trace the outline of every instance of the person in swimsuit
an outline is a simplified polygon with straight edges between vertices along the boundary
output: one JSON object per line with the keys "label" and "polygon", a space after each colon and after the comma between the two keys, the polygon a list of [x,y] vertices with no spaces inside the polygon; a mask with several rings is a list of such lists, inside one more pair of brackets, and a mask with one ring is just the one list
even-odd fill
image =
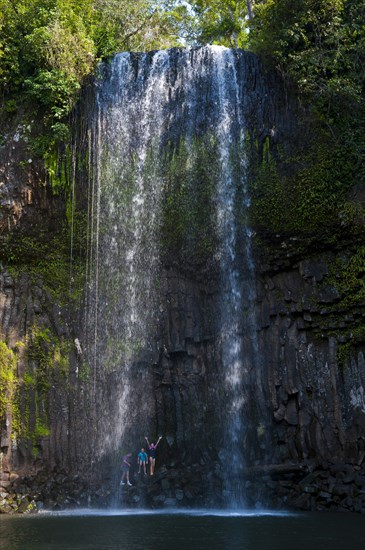
{"label": "person in swimsuit", "polygon": [[127,481],[127,485],[129,486],[133,485],[130,483],[129,476],[129,470],[131,465],[130,460],[133,454],[129,453],[123,457],[122,464],[122,476],[120,484],[125,486],[125,480]]}
{"label": "person in swimsuit", "polygon": [[137,462],[139,466],[138,474],[139,474],[141,470],[141,466],[143,465],[144,474],[147,475],[146,469],[146,465],[148,461],[148,456],[143,447],[141,450],[138,454],[138,457]]}
{"label": "person in swimsuit", "polygon": [[156,454],[156,450],[157,446],[162,438],[162,436],[160,436],[155,444],[152,443],[150,444],[147,437],[145,437],[148,446],[150,457],[149,456],[150,466],[150,476],[154,475],[155,465]]}

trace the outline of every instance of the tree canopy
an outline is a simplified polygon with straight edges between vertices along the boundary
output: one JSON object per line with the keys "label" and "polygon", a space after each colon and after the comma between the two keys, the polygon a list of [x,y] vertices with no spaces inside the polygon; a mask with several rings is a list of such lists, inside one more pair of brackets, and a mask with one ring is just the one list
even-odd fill
{"label": "tree canopy", "polygon": [[267,0],[256,5],[250,33],[250,47],[277,67],[283,75],[297,85],[299,96],[316,112],[319,119],[330,129],[337,147],[346,149],[355,171],[354,176],[357,181],[365,181],[365,157],[363,137],[365,133],[365,7],[363,0]]}
{"label": "tree canopy", "polygon": [[95,69],[98,62],[119,51],[128,50],[144,50],[174,46],[177,40],[171,29],[168,13],[158,3],[150,0],[76,0],[0,0],[0,88],[3,112],[16,111],[23,102],[31,103],[39,116],[43,117],[44,131],[48,133],[47,147],[51,147],[54,142],[67,136],[68,127],[65,119],[75,103],[80,88],[86,79]]}
{"label": "tree canopy", "polygon": [[50,136],[50,144],[68,135],[65,120],[77,100],[79,89],[101,60],[109,57],[118,51],[159,49],[179,45],[219,44],[231,47],[243,47],[256,52],[277,68],[296,85],[302,97],[313,104],[319,115],[330,125],[345,120],[344,111],[348,114],[345,126],[340,126],[357,148],[361,147],[359,137],[364,127],[365,33],[365,6],[362,0],[137,0],[128,0],[0,0],[0,91],[2,99],[0,106],[4,112],[16,111],[22,102],[30,103],[41,117]]}

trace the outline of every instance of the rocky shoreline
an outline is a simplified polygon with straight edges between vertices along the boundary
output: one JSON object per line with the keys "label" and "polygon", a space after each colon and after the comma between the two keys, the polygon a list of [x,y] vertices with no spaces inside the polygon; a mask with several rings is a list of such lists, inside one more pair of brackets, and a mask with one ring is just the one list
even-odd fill
{"label": "rocky shoreline", "polygon": [[[0,514],[22,514],[37,513],[43,510],[53,511],[77,508],[133,508],[152,509],[185,508],[224,508],[223,499],[221,468],[218,462],[208,467],[196,464],[186,468],[167,468],[163,465],[153,478],[148,475],[134,473],[131,477],[132,487],[121,486],[108,480],[101,484],[92,484],[78,476],[69,477],[64,471],[51,474],[41,472],[33,476],[21,477],[14,472],[5,472],[1,474],[0,485]],[[287,464],[251,467],[244,471],[247,508],[268,508],[294,510],[365,513],[365,468],[343,463],[328,463],[316,464],[309,461],[300,464]]]}

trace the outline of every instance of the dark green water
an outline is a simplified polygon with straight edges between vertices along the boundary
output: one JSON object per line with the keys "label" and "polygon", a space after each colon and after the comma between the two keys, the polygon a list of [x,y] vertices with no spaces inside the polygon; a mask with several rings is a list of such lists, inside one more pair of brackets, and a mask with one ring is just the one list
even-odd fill
{"label": "dark green water", "polygon": [[84,513],[78,511],[53,515],[41,514],[30,517],[0,517],[0,547],[4,550],[92,550],[236,550],[362,550],[365,546],[365,519],[362,515],[313,513],[286,515],[247,514],[242,516],[224,515],[208,515],[204,512],[190,513],[138,513],[106,512]]}

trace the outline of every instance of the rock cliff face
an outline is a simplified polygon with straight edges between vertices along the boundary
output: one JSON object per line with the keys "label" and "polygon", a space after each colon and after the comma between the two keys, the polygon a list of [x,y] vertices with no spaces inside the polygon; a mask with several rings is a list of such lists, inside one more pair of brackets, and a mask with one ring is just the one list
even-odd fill
{"label": "rock cliff face", "polygon": [[63,203],[53,196],[43,163],[33,158],[29,151],[29,143],[31,130],[30,126],[8,122],[5,125],[7,132],[2,135],[3,142],[0,148],[0,187],[1,197],[0,228],[2,236],[22,227],[26,228],[28,233],[33,229],[40,230],[40,216],[43,216],[42,224],[43,230],[56,225],[63,211]]}
{"label": "rock cliff face", "polygon": [[[340,299],[335,288],[325,283],[325,278],[335,258],[333,253],[324,253],[297,261],[281,270],[275,262],[269,267],[266,263],[257,274],[257,307],[259,351],[263,367],[263,383],[268,401],[261,406],[269,408],[269,425],[257,425],[259,447],[249,454],[249,466],[242,476],[247,476],[247,493],[252,499],[257,498],[257,485],[273,500],[305,509],[349,509],[359,511],[364,509],[364,360],[361,346],[343,360],[339,360],[338,348],[345,336],[334,336],[335,327],[345,332],[345,324],[351,324],[353,315],[363,316],[362,308],[358,305],[355,312],[345,311],[335,315],[331,309]],[[174,306],[165,325],[167,346],[155,370],[156,430],[166,434],[168,444],[161,453],[166,461],[176,456],[178,463],[193,462],[204,481],[204,463],[211,471],[210,484],[205,480],[207,486],[219,493],[221,486],[219,458],[220,447],[215,438],[219,421],[216,408],[219,390],[212,380],[219,380],[220,368],[216,343],[205,321],[215,294],[188,278],[171,271],[167,296]],[[264,437],[264,429],[270,432],[269,445]]]}
{"label": "rock cliff face", "polygon": [[[315,472],[302,480],[300,485],[291,486],[287,479],[279,485],[281,494],[290,493],[289,500],[308,508],[339,508],[363,510],[364,502],[363,490],[364,484],[364,354],[363,346],[357,342],[350,349],[345,345],[355,337],[357,321],[364,317],[363,307],[360,302],[344,308],[338,291],[329,274],[340,255],[351,254],[348,249],[337,253],[327,252],[302,258],[283,270],[274,264],[270,273],[261,271],[259,279],[259,315],[261,352],[265,360],[266,383],[269,389],[271,414],[273,425],[273,462],[284,463],[307,464],[310,471]],[[294,474],[287,477],[299,480]],[[347,351],[342,355],[343,345]]]}
{"label": "rock cliff face", "polygon": [[337,460],[352,460],[360,466],[364,457],[364,442],[362,434],[364,426],[363,349],[359,350],[339,364],[338,347],[341,336],[335,336],[335,328],[345,331],[345,325],[351,323],[354,314],[362,316],[361,306],[342,313],[335,319],[333,307],[340,301],[336,288],[326,283],[326,277],[335,256],[327,253],[296,262],[289,271],[265,274],[260,282],[260,335],[263,350],[269,351],[265,358],[266,369],[277,442],[274,455],[277,461],[294,460],[316,457],[321,460],[331,457]]}
{"label": "rock cliff face", "polygon": [[25,495],[34,487],[18,491],[16,484],[40,471],[52,472],[64,469],[70,470],[70,465],[75,456],[72,452],[74,447],[70,440],[75,425],[71,418],[78,422],[77,405],[81,396],[76,387],[75,368],[78,364],[78,355],[74,344],[73,325],[77,317],[71,310],[75,306],[67,298],[70,272],[68,236],[64,235],[65,217],[65,196],[53,193],[44,165],[29,158],[29,129],[22,126],[13,127],[9,124],[6,140],[0,149],[1,168],[0,301],[0,363],[1,367],[0,486],[2,490],[2,504],[5,512],[31,510],[33,506]]}
{"label": "rock cliff face", "polygon": [[[108,503],[113,496],[130,505],[215,505],[223,502],[225,464],[221,460],[224,384],[217,319],[220,272],[215,257],[196,258],[188,245],[182,257],[175,251],[177,240],[165,243],[160,265],[153,353],[136,358],[130,384],[149,384],[151,390],[137,394],[146,417],[142,422],[135,409],[128,411],[131,428],[125,437],[130,446],[137,432],[142,440],[143,432],[164,436],[158,451],[158,470],[154,480],[140,481],[136,475],[133,489],[119,493],[117,487],[119,443],[108,442],[110,452],[99,454],[96,442],[108,438],[108,427],[118,407],[114,390],[123,388],[123,378],[118,370],[93,370],[88,337],[89,325],[83,323],[88,294],[70,297],[62,279],[51,285],[57,275],[39,267],[39,256],[45,255],[47,267],[55,264],[55,272],[70,272],[70,264],[62,254],[55,259],[52,251],[65,245],[54,240],[64,223],[65,196],[55,197],[41,170],[27,158],[26,145],[19,131],[9,133],[6,145],[2,147],[2,238],[0,289],[0,338],[3,342],[1,366],[8,374],[2,386],[6,399],[2,402],[0,503],[4,511],[28,511],[45,502],[47,506]],[[252,246],[255,263],[255,300],[253,306],[258,357],[251,361],[260,367],[250,374],[247,384],[251,393],[260,379],[261,389],[250,397],[251,412],[245,413],[249,443],[244,441],[246,464],[242,474],[248,504],[258,502],[309,509],[365,510],[365,383],[364,348],[358,335],[365,313],[364,304],[345,301],[346,291],[336,283],[336,277],[359,248],[345,237],[332,250],[316,249],[316,244],[298,241],[296,236],[267,235],[258,230]],[[266,74],[253,56],[248,55],[240,74],[248,134],[261,160],[267,140],[278,159],[293,146],[293,139],[307,139],[307,132],[298,119],[299,111],[276,75]],[[86,206],[87,185],[80,182],[80,204]],[[33,237],[19,250],[17,235]],[[15,356],[16,369],[10,366]]]}

